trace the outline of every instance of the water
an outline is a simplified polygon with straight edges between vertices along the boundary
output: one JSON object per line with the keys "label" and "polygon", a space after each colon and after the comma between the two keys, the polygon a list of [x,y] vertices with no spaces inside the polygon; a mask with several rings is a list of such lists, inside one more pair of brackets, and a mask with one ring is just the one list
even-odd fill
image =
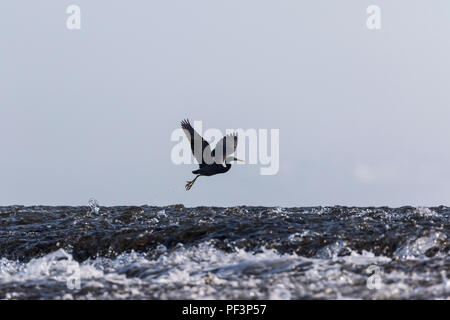
{"label": "water", "polygon": [[18,206],[0,207],[0,299],[350,299],[450,299],[450,228],[448,207],[421,208],[409,207],[396,208],[316,207],[289,208],[247,207],[243,206],[227,208],[209,207],[186,208],[182,205],[165,206],[101,207],[93,198],[86,207],[70,207]]}

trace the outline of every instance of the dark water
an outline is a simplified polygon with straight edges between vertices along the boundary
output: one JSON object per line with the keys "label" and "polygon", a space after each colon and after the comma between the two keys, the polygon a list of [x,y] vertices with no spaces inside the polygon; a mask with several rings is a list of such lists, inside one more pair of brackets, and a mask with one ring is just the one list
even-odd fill
{"label": "dark water", "polygon": [[450,260],[448,255],[450,247],[450,208],[444,206],[431,208],[404,207],[400,208],[312,207],[293,208],[241,207],[222,208],[214,207],[186,208],[182,205],[162,207],[92,207],[30,207],[18,206],[0,207],[0,299],[42,298],[47,299],[278,299],[343,299],[347,298],[380,299],[418,298],[423,299],[450,299]]}

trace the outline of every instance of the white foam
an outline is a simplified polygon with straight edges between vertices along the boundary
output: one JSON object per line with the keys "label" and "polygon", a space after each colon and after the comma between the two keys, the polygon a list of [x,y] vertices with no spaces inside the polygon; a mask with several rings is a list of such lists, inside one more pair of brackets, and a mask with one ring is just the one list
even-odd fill
{"label": "white foam", "polygon": [[419,216],[427,218],[434,217],[438,217],[439,215],[438,213],[434,211],[429,208],[425,207],[417,207],[415,210],[415,211]]}
{"label": "white foam", "polygon": [[[51,286],[51,281],[63,284],[54,290],[52,297],[62,299],[86,299],[99,298],[103,299],[144,298],[175,299],[276,299],[321,298],[343,299],[352,298],[406,298],[417,294],[444,297],[450,285],[445,275],[415,272],[407,273],[398,270],[380,274],[383,286],[378,290],[369,290],[366,286],[368,266],[377,265],[383,273],[384,266],[393,260],[364,251],[360,254],[350,250],[350,255],[340,256],[333,254],[308,258],[292,254],[280,254],[275,250],[262,248],[255,253],[236,248],[233,252],[225,252],[217,249],[210,243],[206,242],[194,247],[185,248],[182,244],[170,250],[161,245],[156,249],[161,255],[156,259],[151,259],[146,254],[133,252],[122,254],[113,259],[105,258],[90,259],[78,264],[69,253],[61,249],[38,259],[34,259],[27,263],[21,263],[5,259],[0,259],[0,285],[9,285],[11,289],[6,299],[27,295],[26,289],[20,289],[22,285],[39,281],[40,286]],[[80,288],[71,290],[65,287],[68,277],[73,276],[73,266],[79,264]],[[437,278],[439,283],[431,286],[423,286],[423,281],[436,282]],[[346,243],[341,243],[331,249],[342,248]]]}
{"label": "white foam", "polygon": [[400,247],[394,254],[396,258],[409,260],[421,258],[419,259],[427,259],[425,253],[430,249],[439,245],[439,241],[440,242],[446,241],[447,237],[444,233],[440,232],[434,232],[429,235],[415,239],[410,239],[408,243],[404,246]]}

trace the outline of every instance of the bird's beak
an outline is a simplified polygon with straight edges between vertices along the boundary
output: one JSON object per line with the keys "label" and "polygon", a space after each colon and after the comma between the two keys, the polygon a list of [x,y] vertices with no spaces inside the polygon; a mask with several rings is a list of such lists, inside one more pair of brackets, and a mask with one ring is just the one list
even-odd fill
{"label": "bird's beak", "polygon": [[236,161],[244,162],[245,161],[237,158],[234,158],[235,162]]}

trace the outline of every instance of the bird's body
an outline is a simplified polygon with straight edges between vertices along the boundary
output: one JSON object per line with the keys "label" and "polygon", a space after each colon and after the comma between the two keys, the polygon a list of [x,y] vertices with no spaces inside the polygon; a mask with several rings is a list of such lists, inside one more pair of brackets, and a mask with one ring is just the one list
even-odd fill
{"label": "bird's body", "polygon": [[216,174],[225,173],[230,170],[231,166],[231,164],[226,164],[226,166],[219,164],[214,163],[210,165],[206,165],[197,170],[191,172],[194,174],[198,174],[206,176],[211,176]]}
{"label": "bird's body", "polygon": [[230,161],[243,161],[233,157],[226,157],[236,151],[237,143],[238,138],[236,134],[231,134],[226,136],[218,142],[216,148],[212,152],[209,143],[202,138],[192,127],[188,120],[182,120],[181,125],[186,135],[190,142],[192,152],[194,156],[199,163],[199,169],[192,171],[192,173],[197,175],[192,181],[188,181],[186,185],[186,190],[189,190],[195,182],[198,177],[203,176],[210,176],[228,172],[231,167]]}

